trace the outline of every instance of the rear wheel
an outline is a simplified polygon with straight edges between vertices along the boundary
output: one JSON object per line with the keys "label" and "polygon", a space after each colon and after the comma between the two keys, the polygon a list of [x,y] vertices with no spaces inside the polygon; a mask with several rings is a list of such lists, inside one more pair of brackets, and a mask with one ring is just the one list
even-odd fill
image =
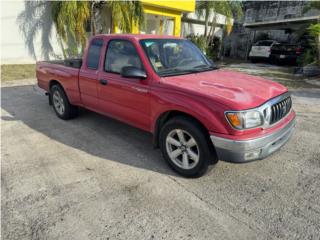
{"label": "rear wheel", "polygon": [[77,116],[78,110],[78,108],[70,103],[63,89],[60,85],[56,84],[51,87],[50,92],[50,96],[54,111],[59,118],[66,120],[71,119]]}
{"label": "rear wheel", "polygon": [[210,160],[214,160],[216,163],[215,155],[213,152],[205,132],[199,124],[195,121],[186,117],[177,117],[168,121],[161,130],[160,135],[160,146],[163,156],[173,170],[186,177],[198,177],[204,174],[207,170]]}

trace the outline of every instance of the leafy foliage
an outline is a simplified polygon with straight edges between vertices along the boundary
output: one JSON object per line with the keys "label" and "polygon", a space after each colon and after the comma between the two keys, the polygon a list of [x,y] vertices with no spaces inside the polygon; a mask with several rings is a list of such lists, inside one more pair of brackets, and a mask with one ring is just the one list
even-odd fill
{"label": "leafy foliage", "polygon": [[50,3],[52,4],[51,12],[54,24],[55,24],[58,35],[62,38],[64,42],[70,42],[70,37],[72,41],[73,40],[83,48],[85,47],[86,42],[87,38],[86,31],[86,26],[90,18],[90,6],[89,2],[85,1],[54,1]]}
{"label": "leafy foliage", "polygon": [[214,37],[213,42],[208,46],[206,41],[208,39],[203,36],[190,35],[186,37],[188,39],[196,45],[201,51],[205,53],[207,57],[213,60],[217,60],[218,58],[218,54],[220,46],[220,39],[216,37]]}
{"label": "leafy foliage", "polygon": [[205,53],[206,51],[207,44],[206,43],[206,38],[204,36],[200,36],[190,35],[186,37],[188,38],[188,39],[196,45],[197,45],[200,50]]}
{"label": "leafy foliage", "polygon": [[308,28],[308,30],[311,36],[315,37],[319,37],[320,33],[320,23],[316,24],[309,25],[311,26]]}
{"label": "leafy foliage", "polygon": [[[206,48],[211,55],[215,58],[221,55],[223,45],[219,44],[219,49],[215,49],[216,45],[213,44],[214,38],[214,33],[216,28],[217,22],[217,13],[226,16],[226,28],[222,30],[225,31],[229,34],[232,29],[232,18],[237,18],[243,15],[242,9],[242,5],[240,1],[233,1],[225,0],[221,1],[196,1],[196,14],[200,17],[204,17],[205,24],[204,35],[206,39]],[[212,19],[211,23],[208,22]]]}
{"label": "leafy foliage", "polygon": [[[196,12],[199,17],[204,17],[205,21],[205,31],[204,36],[207,37],[209,35],[214,33],[214,30],[216,22],[216,13],[226,16],[227,26],[231,31],[231,28],[232,24],[231,19],[236,17],[240,17],[243,15],[241,2],[239,1],[231,1],[225,0],[223,1],[197,1],[196,4]],[[208,26],[209,22],[208,22],[212,16],[213,14],[213,20],[210,32],[208,32]]]}
{"label": "leafy foliage", "polygon": [[[39,56],[36,56],[34,42],[40,32],[41,34],[41,51],[42,55],[45,59],[49,59],[51,56],[58,59],[58,56],[54,54],[51,42],[51,35],[54,24],[55,25],[60,43],[62,49],[64,53],[71,53],[68,55],[74,55],[78,53],[78,46],[83,47],[85,46],[87,37],[85,28],[90,16],[90,9],[89,2],[81,1],[51,1],[39,0],[37,1],[25,1],[25,8],[19,15],[17,20],[21,31],[25,39],[29,53],[36,59]],[[68,50],[63,46],[63,42],[68,46]]]}
{"label": "leafy foliage", "polygon": [[[309,33],[314,39],[312,43],[311,42],[312,49],[311,49],[306,53],[304,58],[304,62],[309,62],[313,60],[313,61],[317,62],[320,67],[320,25],[319,21],[317,22],[319,23],[310,25],[308,29],[307,29]],[[310,1],[309,3],[303,10],[304,13],[308,12],[310,10],[315,9],[320,10],[320,1]]]}
{"label": "leafy foliage", "polygon": [[53,25],[52,21],[51,12],[51,5],[49,1],[25,1],[25,9],[18,15],[17,22],[19,25],[20,30],[22,34],[25,39],[25,43],[27,47],[29,54],[33,56],[36,60],[37,58],[35,50],[34,41],[41,32],[41,52],[45,59],[49,59],[50,56],[55,56],[53,52],[51,41],[51,34]]}
{"label": "leafy foliage", "polygon": [[133,24],[141,25],[144,24],[144,16],[141,3],[140,1],[125,1],[109,0],[104,7],[107,7],[111,9],[111,12],[113,24],[118,26],[124,33],[128,33],[132,31]]}

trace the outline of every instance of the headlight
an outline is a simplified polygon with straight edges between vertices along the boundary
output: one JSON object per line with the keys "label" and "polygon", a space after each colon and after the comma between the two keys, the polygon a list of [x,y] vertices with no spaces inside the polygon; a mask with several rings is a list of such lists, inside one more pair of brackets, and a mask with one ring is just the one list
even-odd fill
{"label": "headlight", "polygon": [[226,117],[228,120],[228,121],[234,128],[239,129],[247,129],[257,127],[263,125],[263,118],[259,111],[251,110],[247,111],[239,111],[235,112],[229,111],[226,113]]}

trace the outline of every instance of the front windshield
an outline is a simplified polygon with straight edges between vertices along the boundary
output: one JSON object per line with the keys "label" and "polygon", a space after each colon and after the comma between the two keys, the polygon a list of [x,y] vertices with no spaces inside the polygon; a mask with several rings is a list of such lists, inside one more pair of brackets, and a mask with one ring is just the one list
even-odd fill
{"label": "front windshield", "polygon": [[212,65],[204,55],[194,44],[187,40],[179,39],[147,39],[139,41],[141,44],[152,66],[159,76],[169,76],[176,75],[206,71],[214,69],[213,65]]}

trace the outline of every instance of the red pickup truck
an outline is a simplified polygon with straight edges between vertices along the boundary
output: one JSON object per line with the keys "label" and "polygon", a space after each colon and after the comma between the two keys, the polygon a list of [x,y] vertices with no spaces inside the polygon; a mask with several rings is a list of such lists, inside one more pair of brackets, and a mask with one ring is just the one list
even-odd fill
{"label": "red pickup truck", "polygon": [[88,46],[82,59],[72,59],[61,61],[49,61],[37,62],[36,73],[39,87],[45,90],[58,117],[65,120],[76,117],[79,106],[119,120],[153,134],[153,145],[161,148],[163,156],[170,166],[181,175],[188,177],[200,176],[205,173],[209,164],[216,163],[218,159],[233,162],[246,162],[265,158],[285,144],[292,134],[295,123],[295,113],[292,108],[291,98],[286,87],[263,78],[216,68],[197,47],[188,40],[169,36],[117,34],[118,35],[98,35],[90,39]]}

